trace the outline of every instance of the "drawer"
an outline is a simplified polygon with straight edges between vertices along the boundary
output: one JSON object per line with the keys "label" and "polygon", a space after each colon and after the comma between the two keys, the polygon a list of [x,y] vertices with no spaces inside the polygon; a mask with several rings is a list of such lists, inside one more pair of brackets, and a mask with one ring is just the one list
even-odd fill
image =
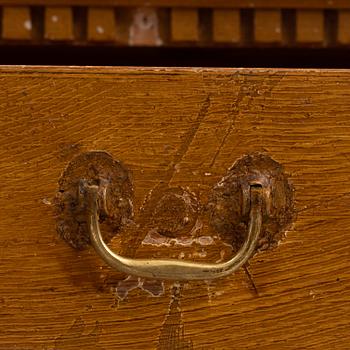
{"label": "drawer", "polygon": [[[1,207],[0,234],[0,349],[331,349],[348,349],[350,341],[349,257],[350,195],[348,188],[350,149],[350,72],[345,70],[119,68],[1,67],[0,72],[1,87],[0,96]],[[228,205],[220,217],[221,199],[231,196],[232,191],[222,193],[220,188],[230,183],[232,174],[244,174],[256,181],[262,172],[272,178],[283,176],[286,194],[271,204],[280,217],[271,227],[273,233],[238,271],[216,279],[180,280],[148,278],[130,275],[111,268],[86,241],[74,240],[70,207],[62,209],[62,194],[73,180],[84,179],[88,172],[103,171],[110,166],[123,173],[128,208],[115,226],[101,219],[101,230],[110,236],[108,246],[123,256],[134,258],[220,263],[235,255],[243,241],[237,236],[238,228],[225,216],[232,208]]]}

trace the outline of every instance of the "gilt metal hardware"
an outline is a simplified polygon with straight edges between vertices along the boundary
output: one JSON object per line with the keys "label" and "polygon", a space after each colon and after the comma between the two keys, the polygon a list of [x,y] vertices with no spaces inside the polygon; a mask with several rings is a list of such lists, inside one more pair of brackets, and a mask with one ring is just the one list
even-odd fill
{"label": "gilt metal hardware", "polygon": [[99,190],[97,185],[89,185],[83,182],[81,193],[82,193],[87,212],[87,225],[89,232],[91,243],[97,253],[108,265],[117,270],[124,273],[141,277],[160,279],[181,280],[196,280],[213,279],[225,276],[231,274],[247,262],[254,252],[259,236],[262,224],[262,187],[252,185],[250,188],[250,219],[248,229],[247,239],[235,256],[226,262],[213,264],[205,263],[196,263],[187,261],[170,259],[163,260],[155,259],[132,259],[121,256],[113,252],[104,241],[102,237],[99,225],[99,209],[98,200]]}
{"label": "gilt metal hardware", "polygon": [[[281,165],[265,154],[257,153],[246,155],[236,161],[223,178],[213,186],[204,207],[192,192],[179,187],[158,186],[152,190],[141,211],[137,213],[138,217],[134,218],[133,205],[133,182],[131,172],[120,162],[104,151],[93,151],[84,153],[74,158],[68,165],[59,181],[59,189],[56,196],[57,220],[57,230],[61,237],[75,249],[82,249],[91,244],[99,256],[111,267],[126,274],[155,279],[184,280],[202,280],[219,278],[231,274],[248,261],[255,252],[276,247],[291,224],[294,217],[293,188]],[[201,215],[222,242],[227,242],[236,254],[226,262],[209,263],[170,259],[142,259],[125,257],[114,252],[107,245],[108,240],[131,223],[142,230],[149,229],[148,233],[154,232],[168,239],[190,235]],[[110,229],[101,235],[100,222],[105,222]],[[139,219],[142,225],[136,225]]]}

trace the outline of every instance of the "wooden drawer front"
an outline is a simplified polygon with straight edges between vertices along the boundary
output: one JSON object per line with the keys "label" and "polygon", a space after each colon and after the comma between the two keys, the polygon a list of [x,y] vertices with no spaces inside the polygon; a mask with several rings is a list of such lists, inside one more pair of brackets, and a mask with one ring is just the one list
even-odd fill
{"label": "wooden drawer front", "polygon": [[[350,198],[348,186],[350,180],[350,73],[346,71],[239,69],[183,69],[2,67],[0,71],[0,151],[1,205],[0,236],[0,349],[300,349],[348,349],[350,342],[349,256]],[[228,168],[242,156],[256,152],[267,154],[282,165],[293,185],[297,215],[285,239],[274,249],[259,253],[251,259],[248,267],[228,277],[213,281],[175,283],[134,280],[107,267],[90,248],[78,252],[57,236],[54,202],[60,176],[74,156],[90,150],[104,150],[125,164],[132,174],[135,197],[134,208],[136,219],[148,195],[161,183],[170,187],[182,186],[193,192],[201,203],[206,203],[209,191],[226,173]],[[213,236],[213,244],[193,247],[162,246],[157,248],[141,243],[146,232],[123,232],[112,240],[109,246],[123,254],[138,257],[178,257],[179,249],[188,258],[190,253],[203,254],[197,259],[228,257],[227,252],[210,230],[203,226],[203,235]]]}

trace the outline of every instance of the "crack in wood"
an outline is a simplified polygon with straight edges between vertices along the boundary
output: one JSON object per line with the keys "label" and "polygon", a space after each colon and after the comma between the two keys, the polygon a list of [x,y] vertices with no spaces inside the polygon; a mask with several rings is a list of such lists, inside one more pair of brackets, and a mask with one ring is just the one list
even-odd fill
{"label": "crack in wood", "polygon": [[176,171],[176,167],[181,161],[185,156],[189,149],[191,144],[195,137],[197,133],[202,122],[207,114],[211,104],[210,95],[208,94],[205,100],[202,104],[195,122],[194,125],[185,136],[185,140],[181,146],[176,156],[175,157],[171,167],[169,169],[167,174],[167,178],[166,183],[170,184]]}
{"label": "crack in wood", "polygon": [[86,333],[86,325],[84,320],[81,316],[76,319],[71,327],[65,333],[60,336],[56,338],[54,350],[65,350],[75,349],[79,346],[85,350],[93,350],[97,349],[102,350],[104,349],[100,346],[98,344],[101,332],[101,328],[97,320],[94,327],[90,332]]}
{"label": "crack in wood", "polygon": [[165,318],[163,325],[161,329],[158,341],[157,350],[192,350],[194,349],[192,340],[187,338],[185,335],[182,313],[180,302],[182,296],[183,284],[176,283],[172,289],[172,293],[171,300],[168,313]]}

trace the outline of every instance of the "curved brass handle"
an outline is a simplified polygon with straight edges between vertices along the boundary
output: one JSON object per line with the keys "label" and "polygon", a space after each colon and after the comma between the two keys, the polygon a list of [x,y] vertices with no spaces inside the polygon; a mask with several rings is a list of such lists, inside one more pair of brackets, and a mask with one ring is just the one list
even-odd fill
{"label": "curved brass handle", "polygon": [[91,243],[98,255],[110,266],[115,269],[124,273],[141,277],[160,279],[181,280],[194,280],[213,279],[225,276],[234,272],[246,262],[254,252],[260,234],[262,223],[262,190],[251,185],[250,192],[250,218],[247,239],[235,256],[226,262],[214,264],[204,263],[195,263],[186,261],[170,259],[134,259],[123,257],[111,251],[102,238],[99,226],[98,186],[90,185],[84,185],[83,195],[87,205],[87,221]]}

